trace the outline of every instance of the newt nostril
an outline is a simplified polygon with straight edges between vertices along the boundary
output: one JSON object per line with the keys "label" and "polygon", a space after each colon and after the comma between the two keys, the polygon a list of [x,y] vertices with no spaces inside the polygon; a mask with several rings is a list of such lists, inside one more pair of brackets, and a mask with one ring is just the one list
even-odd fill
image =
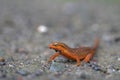
{"label": "newt nostril", "polygon": [[51,45],[47,46],[51,49],[52,49]]}
{"label": "newt nostril", "polygon": [[51,45],[51,44],[49,44],[48,46],[50,49]]}

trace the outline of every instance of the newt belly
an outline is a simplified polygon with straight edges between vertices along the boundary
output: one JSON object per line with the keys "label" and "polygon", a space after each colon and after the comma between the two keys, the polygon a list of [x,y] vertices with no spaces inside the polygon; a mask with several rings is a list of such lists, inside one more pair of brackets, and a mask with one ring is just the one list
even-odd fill
{"label": "newt belly", "polygon": [[97,49],[99,42],[99,41],[97,38],[93,47],[83,47],[75,48],[71,48],[65,44],[60,42],[54,42],[49,45],[49,48],[54,50],[57,52],[51,56],[48,61],[49,62],[53,60],[60,55],[61,55],[67,58],[72,60],[76,60],[77,62],[77,66],[81,65],[80,64],[80,61],[83,60],[85,62],[89,62],[95,53]]}

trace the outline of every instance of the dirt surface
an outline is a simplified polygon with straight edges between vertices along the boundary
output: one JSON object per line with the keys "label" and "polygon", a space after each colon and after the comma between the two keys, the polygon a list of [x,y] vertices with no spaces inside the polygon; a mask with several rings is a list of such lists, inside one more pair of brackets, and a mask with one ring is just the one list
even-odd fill
{"label": "dirt surface", "polygon": [[[120,78],[120,21],[120,1],[114,0],[117,2],[107,2],[96,0],[76,0],[74,1],[64,0],[11,0],[2,0],[0,3],[0,80],[119,80]],[[47,63],[47,61],[51,55],[55,53],[54,50],[50,50],[48,47],[49,43],[56,41],[64,42],[71,47],[86,46],[92,46],[96,37],[99,37],[100,41],[100,44],[97,52],[93,58],[90,63],[82,63],[79,67],[75,66],[76,62],[68,60],[61,56],[57,58],[53,61],[51,63]]]}

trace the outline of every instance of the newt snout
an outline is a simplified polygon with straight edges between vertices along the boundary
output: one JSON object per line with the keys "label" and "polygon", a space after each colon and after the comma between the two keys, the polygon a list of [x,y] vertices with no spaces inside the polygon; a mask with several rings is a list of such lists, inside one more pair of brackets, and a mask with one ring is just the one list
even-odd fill
{"label": "newt snout", "polygon": [[51,44],[47,47],[51,49],[52,49],[52,45]]}
{"label": "newt snout", "polygon": [[54,44],[51,43],[51,45],[50,43],[48,47],[51,49],[55,49],[56,48]]}

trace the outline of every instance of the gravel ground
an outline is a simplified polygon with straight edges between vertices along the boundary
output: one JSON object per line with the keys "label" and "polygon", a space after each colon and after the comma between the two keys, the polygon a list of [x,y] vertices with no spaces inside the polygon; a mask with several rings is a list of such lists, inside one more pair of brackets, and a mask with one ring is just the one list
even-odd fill
{"label": "gravel ground", "polygon": [[[120,48],[120,14],[119,3],[109,3],[101,1],[87,0],[75,0],[75,1],[59,0],[55,1],[51,0],[29,0],[31,1],[25,0],[5,0],[0,2],[0,80],[57,80],[120,80],[120,52],[119,54]],[[100,41],[100,44],[97,52],[93,58],[89,63],[83,63],[78,67],[75,66],[76,62],[68,60],[61,56],[57,58],[53,61],[51,63],[47,63],[47,61],[54,52],[55,51],[48,48],[49,43],[56,41],[60,41],[65,43],[71,47],[77,47],[81,45],[88,46],[92,46],[96,37],[99,37]]]}

